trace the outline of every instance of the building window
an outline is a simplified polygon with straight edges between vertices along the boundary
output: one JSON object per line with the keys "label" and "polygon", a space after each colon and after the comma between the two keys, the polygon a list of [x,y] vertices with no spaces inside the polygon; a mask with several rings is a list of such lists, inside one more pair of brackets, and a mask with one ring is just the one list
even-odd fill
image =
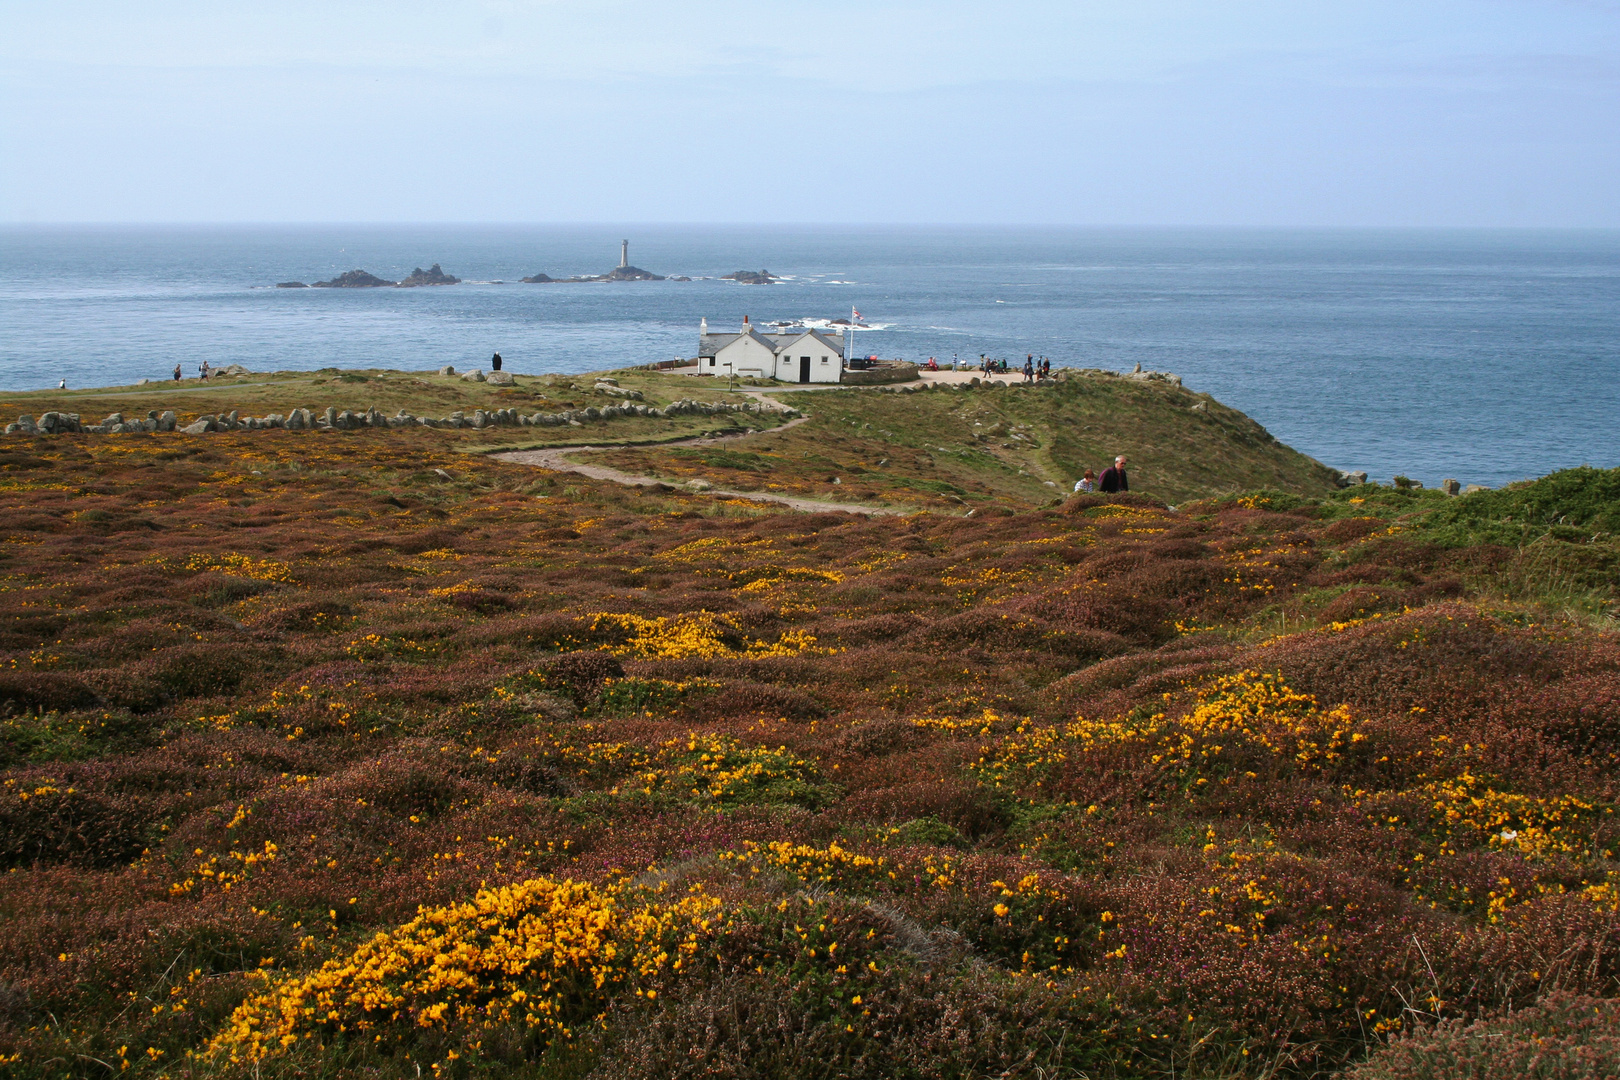
{"label": "building window", "polygon": [[824,355],[821,359],[821,363],[824,364],[828,363],[828,358]]}

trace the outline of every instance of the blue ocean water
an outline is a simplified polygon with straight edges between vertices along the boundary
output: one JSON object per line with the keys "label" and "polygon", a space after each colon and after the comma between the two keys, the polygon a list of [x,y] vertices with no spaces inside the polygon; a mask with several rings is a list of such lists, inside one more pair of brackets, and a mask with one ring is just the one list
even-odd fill
{"label": "blue ocean water", "polygon": [[[1432,485],[1445,476],[1492,486],[1574,465],[1620,466],[1620,232],[596,226],[273,226],[269,227],[0,227],[0,389],[119,384],[167,376],[178,361],[190,377],[203,360],[260,370],[385,366],[413,369],[480,364],[498,349],[514,372],[586,371],[691,355],[700,317],[716,329],[775,319],[847,317],[854,306],[878,329],[857,336],[859,353],[908,358],[1046,355],[1059,365],[1166,370],[1254,417],[1285,442],[1331,465],[1385,479],[1401,472]],[[357,267],[392,280],[435,262],[467,282],[455,287],[371,290],[273,289],[279,280],[317,281]],[[598,274],[614,266],[627,236],[633,265],[698,281],[525,286],[520,276]],[[769,269],[787,280],[767,287],[715,279],[737,269]]]}

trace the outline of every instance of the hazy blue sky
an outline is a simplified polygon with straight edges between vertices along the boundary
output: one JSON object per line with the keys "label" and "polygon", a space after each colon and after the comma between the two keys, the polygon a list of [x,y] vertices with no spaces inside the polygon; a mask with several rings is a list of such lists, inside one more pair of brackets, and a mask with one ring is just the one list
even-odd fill
{"label": "hazy blue sky", "polygon": [[1133,0],[1029,2],[522,0],[281,0],[273,4],[0,0],[0,221],[770,221],[1308,225],[1620,225],[1620,2],[1489,0]]}

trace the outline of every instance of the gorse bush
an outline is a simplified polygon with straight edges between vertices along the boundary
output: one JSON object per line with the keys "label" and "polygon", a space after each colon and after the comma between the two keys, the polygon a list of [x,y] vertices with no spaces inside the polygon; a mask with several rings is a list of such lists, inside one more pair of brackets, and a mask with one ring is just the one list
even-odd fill
{"label": "gorse bush", "polygon": [[[1446,1075],[1442,1068],[1602,1075],[1620,979],[1620,647],[1602,619],[1607,474],[1576,472],[1481,499],[1363,486],[1316,501],[1266,491],[1172,511],[1150,497],[1076,499],[1049,509],[885,518],[797,513],[571,478],[458,454],[435,434],[370,432],[301,439],[266,431],[165,457],[170,442],[54,439],[13,444],[0,619],[0,1063],[17,1077],[489,1076],[1278,1077]],[[803,457],[686,461],[792,485]]]}
{"label": "gorse bush", "polygon": [[672,902],[624,906],[614,891],[601,891],[584,882],[538,879],[478,893],[471,902],[425,910],[409,923],[376,936],[306,976],[278,980],[235,1010],[225,1031],[212,1040],[207,1053],[252,1063],[286,1051],[301,1039],[332,1041],[347,1039],[408,1047],[418,1029],[457,1029],[474,1033],[515,1025],[531,1031],[541,1046],[600,1015],[612,995],[670,969],[679,971],[704,937],[722,923],[716,900],[688,896]]}

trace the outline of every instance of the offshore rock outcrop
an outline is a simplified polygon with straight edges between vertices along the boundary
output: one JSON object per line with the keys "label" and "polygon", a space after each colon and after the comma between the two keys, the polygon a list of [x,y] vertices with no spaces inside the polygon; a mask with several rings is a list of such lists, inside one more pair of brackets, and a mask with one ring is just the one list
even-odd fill
{"label": "offshore rock outcrop", "polygon": [[412,273],[398,283],[399,287],[410,287],[444,285],[451,285],[460,283],[461,279],[444,273],[439,264],[435,262],[430,269],[425,271],[419,267],[413,269]]}
{"label": "offshore rock outcrop", "polygon": [[607,273],[595,279],[603,281],[624,281],[665,280],[662,276],[653,274],[648,271],[634,266],[624,265],[615,268]]}
{"label": "offshore rock outcrop", "polygon": [[379,278],[362,269],[355,269],[328,280],[315,282],[312,287],[321,288],[366,288],[394,286],[396,282]]}
{"label": "offshore rock outcrop", "polygon": [[602,275],[578,276],[567,278],[553,278],[542,272],[520,280],[525,283],[576,283],[638,281],[663,281],[664,277],[634,266],[620,266]]}
{"label": "offshore rock outcrop", "polygon": [[763,269],[759,271],[739,270],[727,275],[722,275],[722,280],[734,280],[743,284],[770,284],[779,279],[777,275],[773,275],[770,271]]}

